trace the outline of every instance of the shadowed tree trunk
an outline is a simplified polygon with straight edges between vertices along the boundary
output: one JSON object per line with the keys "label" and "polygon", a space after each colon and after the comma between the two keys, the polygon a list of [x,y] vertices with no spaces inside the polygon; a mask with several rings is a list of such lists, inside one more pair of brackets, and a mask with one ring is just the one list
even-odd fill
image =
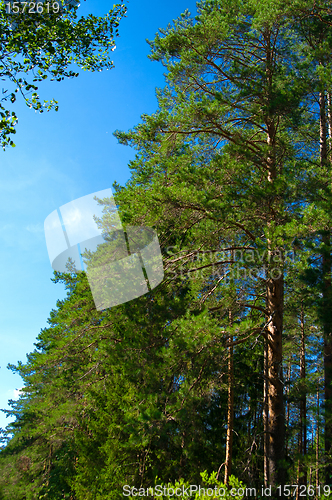
{"label": "shadowed tree trunk", "polygon": [[283,317],[282,313],[283,295],[283,277],[268,280],[267,297],[267,307],[273,318],[268,327],[268,443],[269,483],[273,486],[284,485],[284,468],[282,462],[284,458],[284,426],[285,420],[284,416],[283,393],[282,370],[282,323]]}
{"label": "shadowed tree trunk", "polygon": [[[319,482],[319,381],[317,384],[317,410],[316,431],[316,476],[315,474],[316,482],[316,492],[318,492]],[[317,493],[317,497],[318,499],[318,495]]]}
{"label": "shadowed tree trunk", "polygon": [[[290,404],[289,397],[290,389],[291,369],[291,361],[290,359],[288,363],[287,376],[288,385],[287,390],[287,395],[286,414],[286,429],[290,428],[289,427],[290,415]],[[285,444],[285,456],[287,457],[289,453],[288,443],[289,439],[286,439]]]}
{"label": "shadowed tree trunk", "polygon": [[[268,272],[266,288],[266,308],[271,319],[267,328],[267,382],[268,386],[267,397],[268,406],[267,425],[268,447],[267,451],[268,463],[269,484],[273,487],[284,484],[285,474],[284,467],[285,421],[283,395],[282,356],[283,309],[284,297],[284,281],[282,261],[283,257],[280,249],[275,244],[272,237],[267,239],[268,249]],[[276,161],[276,136],[277,130],[275,124],[276,117],[267,115],[266,120],[268,155],[267,160],[268,180],[273,186],[278,176]],[[266,34],[266,71],[268,92],[273,96],[273,50],[269,30]],[[268,207],[268,228],[272,227],[272,223],[278,222],[276,214],[282,209],[282,202],[277,195],[272,195],[269,200]]]}
{"label": "shadowed tree trunk", "polygon": [[269,465],[268,458],[269,454],[268,447],[269,442],[268,429],[268,356],[267,341],[265,338],[264,343],[264,387],[263,402],[263,406],[264,442],[264,484],[265,488],[268,487],[269,481]]}
{"label": "shadowed tree trunk", "polygon": [[[305,347],[305,339],[304,316],[303,299],[301,302],[300,322],[301,334],[300,361],[300,380],[301,384],[300,411],[299,434],[299,446],[298,453],[299,451],[298,470],[298,485],[307,485],[307,474],[306,467],[304,463],[304,458],[307,451],[307,437],[306,414],[306,390],[305,386],[306,370]],[[301,492],[301,498],[307,498],[304,488]],[[297,500],[298,500],[300,491],[297,489]]]}
{"label": "shadowed tree trunk", "polygon": [[[232,455],[233,433],[234,409],[234,379],[233,356],[233,337],[234,336],[230,335],[229,340],[230,344],[229,348],[228,367],[228,393],[227,416],[227,424],[226,447],[225,472],[224,478],[224,482],[227,486],[229,483],[229,478],[231,474],[232,464]],[[229,319],[230,327],[232,327],[232,312],[229,308]]]}
{"label": "shadowed tree trunk", "polygon": [[[323,293],[322,306],[323,329],[324,337],[324,388],[325,410],[325,454],[326,458],[325,483],[331,485],[332,483],[332,461],[331,457],[332,435],[332,421],[331,417],[332,411],[332,344],[331,311],[331,245],[330,241],[331,237],[330,228],[326,227],[322,234],[322,241],[323,245],[322,252]],[[322,89],[319,96],[320,120],[320,163],[323,172],[330,170],[331,167],[328,163],[327,127],[326,104],[325,91]],[[331,129],[331,124],[329,124],[329,132]]]}

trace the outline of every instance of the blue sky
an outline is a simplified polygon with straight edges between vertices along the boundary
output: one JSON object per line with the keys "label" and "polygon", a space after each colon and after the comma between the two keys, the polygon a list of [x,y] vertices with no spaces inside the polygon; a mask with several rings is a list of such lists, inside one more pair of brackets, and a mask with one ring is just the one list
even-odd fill
{"label": "blue sky", "polygon": [[[6,369],[7,364],[26,360],[26,354],[33,350],[35,340],[41,329],[47,326],[47,319],[57,300],[66,296],[63,287],[52,283],[53,272],[48,257],[43,228],[45,218],[56,208],[77,198],[111,187],[114,181],[124,184],[129,177],[128,161],[134,157],[135,152],[129,148],[119,145],[112,134],[116,129],[127,130],[138,123],[142,114],[155,112],[157,105],[154,88],[164,86],[163,65],[148,60],[149,47],[145,40],[152,39],[159,28],[163,28],[186,9],[195,12],[195,2],[191,0],[169,0],[165,2],[152,2],[148,0],[129,0],[127,17],[121,23],[113,57],[115,68],[109,71],[91,73],[82,72],[78,78],[61,82],[44,82],[39,91],[41,97],[48,100],[53,98],[59,101],[59,111],[39,115],[19,101],[14,105],[19,121],[15,138],[16,148],[9,148],[4,152],[0,149],[0,274],[1,278],[0,297],[0,408],[8,408],[8,399],[16,398],[22,382],[19,376]],[[80,5],[79,12],[83,15],[90,13],[104,15],[114,2],[87,0]],[[10,423],[4,414],[0,412],[0,428]]]}

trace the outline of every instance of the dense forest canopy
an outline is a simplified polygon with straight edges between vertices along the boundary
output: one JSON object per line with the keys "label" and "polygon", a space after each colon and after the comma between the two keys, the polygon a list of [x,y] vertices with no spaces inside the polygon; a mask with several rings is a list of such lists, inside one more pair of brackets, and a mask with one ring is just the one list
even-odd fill
{"label": "dense forest canopy", "polygon": [[[165,278],[159,286],[142,297],[103,311],[97,311],[84,273],[55,273],[54,281],[65,283],[68,294],[51,312],[48,327],[42,330],[26,362],[9,367],[24,379],[23,394],[8,413],[16,418],[3,433],[4,445],[0,455],[0,499],[70,498],[80,500],[122,498],[124,485],[147,489],[159,479],[162,483],[200,484],[201,476],[207,485],[240,486],[234,476],[263,499],[262,488],[272,488],[274,498],[328,498],[332,484],[332,337],[331,226],[332,113],[331,86],[332,11],[330,3],[302,0],[291,2],[208,0],[198,3],[198,15],[194,18],[187,11],[150,41],[152,60],[162,62],[166,71],[165,87],[157,91],[159,109],[128,132],[116,131],[117,140],[138,150],[131,164],[131,178],[125,186],[114,184],[115,196],[123,226],[151,226],[157,231],[163,254]],[[101,222],[104,232],[109,231],[111,204],[103,200],[104,216]],[[286,485],[298,485],[289,491]]]}

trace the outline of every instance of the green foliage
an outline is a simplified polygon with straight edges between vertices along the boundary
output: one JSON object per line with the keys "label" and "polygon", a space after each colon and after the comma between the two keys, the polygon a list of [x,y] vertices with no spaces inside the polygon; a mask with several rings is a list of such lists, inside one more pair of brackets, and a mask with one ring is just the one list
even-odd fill
{"label": "green foliage", "polygon": [[71,69],[74,63],[83,70],[96,71],[112,68],[113,64],[110,58],[111,52],[115,45],[114,38],[118,33],[118,25],[120,20],[125,14],[126,10],[123,4],[116,4],[105,17],[98,17],[91,15],[78,18],[78,4],[62,8],[57,12],[52,9],[48,12],[28,14],[28,12],[8,13],[5,2],[0,2],[0,75],[8,87],[4,92],[0,104],[0,138],[3,149],[9,145],[14,146],[11,136],[15,133],[15,127],[17,123],[17,117],[15,113],[6,109],[6,103],[14,103],[20,94],[29,107],[41,113],[53,109],[58,110],[58,102],[54,99],[42,101],[38,93],[38,84],[49,77],[51,81],[59,81],[79,75]]}
{"label": "green foliage", "polygon": [[183,500],[187,499],[196,500],[200,499],[207,500],[212,497],[213,492],[220,497],[227,500],[233,499],[242,500],[244,497],[246,489],[242,482],[237,479],[233,476],[230,477],[228,487],[217,478],[217,472],[213,472],[209,475],[207,471],[200,473],[201,479],[201,484],[197,485],[191,485],[189,482],[182,479],[173,483],[162,483],[158,477],[155,480],[154,487],[150,487],[150,489],[136,488],[136,496],[131,496],[127,494],[128,489],[124,490],[128,499],[133,500],[140,493],[145,496],[149,496],[145,493],[148,493],[152,495],[161,496],[167,500],[172,500],[174,497],[174,492],[176,492],[176,498]]}

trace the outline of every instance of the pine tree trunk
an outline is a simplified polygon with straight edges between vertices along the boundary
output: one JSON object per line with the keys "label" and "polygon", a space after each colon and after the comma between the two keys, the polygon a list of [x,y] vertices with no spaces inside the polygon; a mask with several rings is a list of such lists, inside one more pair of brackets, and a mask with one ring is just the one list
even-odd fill
{"label": "pine tree trunk", "polygon": [[[306,397],[305,386],[306,370],[305,347],[305,340],[304,317],[303,299],[301,302],[300,324],[301,328],[301,338],[300,361],[300,368],[301,390],[302,392],[300,402],[300,418],[299,441],[299,464],[298,473],[299,477],[298,484],[306,486],[307,484],[307,474],[306,469],[304,465],[304,458],[306,454],[307,448],[307,437],[306,414]],[[301,494],[301,498],[306,498],[306,495]]]}
{"label": "pine tree trunk", "polygon": [[[268,385],[267,398],[268,414],[267,418],[268,454],[269,483],[273,488],[279,485],[283,486],[285,477],[284,463],[285,427],[285,420],[283,394],[282,353],[283,312],[284,294],[284,282],[281,251],[274,247],[273,241],[268,239],[268,261],[269,259],[267,282],[266,307],[271,319],[267,328],[267,375]],[[268,132],[267,141],[269,152],[267,160],[268,168],[268,181],[273,184],[277,177],[275,157],[275,139],[276,131],[273,119],[268,119],[266,124]],[[274,212],[282,207],[276,197],[272,197],[268,209],[271,222],[275,219]]]}
{"label": "pine tree trunk", "polygon": [[272,486],[284,485],[284,441],[285,435],[284,428],[285,422],[283,398],[282,365],[282,338],[283,316],[283,276],[274,279],[269,277],[267,285],[267,308],[272,317],[272,321],[268,324],[268,439],[269,482]]}
{"label": "pine tree trunk", "polygon": [[[291,358],[288,363],[287,376],[288,386],[287,391],[287,395],[286,414],[286,422],[285,427],[287,430],[289,426],[290,414],[290,407],[289,396],[290,388],[289,384],[291,377]],[[285,455],[287,458],[289,450],[288,449],[288,441],[286,438],[285,445]]]}
{"label": "pine tree trunk", "polygon": [[264,445],[264,483],[265,489],[269,484],[269,460],[268,462],[269,453],[268,444],[269,446],[268,423],[268,357],[267,340],[264,340],[264,383],[263,406],[263,415]]}
{"label": "pine tree trunk", "polygon": [[[231,345],[229,346],[228,369],[228,394],[227,417],[227,424],[226,447],[225,472],[224,478],[224,482],[227,486],[229,483],[229,478],[231,474],[232,462],[232,455],[233,433],[234,411],[234,378],[233,355],[233,346]],[[233,311],[229,310],[229,319],[230,325],[232,328],[232,312]],[[230,344],[234,343],[233,342],[233,337],[234,336],[230,335],[229,340]]]}
{"label": "pine tree trunk", "polygon": [[[266,306],[270,319],[267,329],[267,381],[268,387],[267,396],[268,416],[267,414],[268,457],[269,483],[273,489],[278,485],[283,486],[285,478],[284,462],[285,430],[285,414],[283,396],[282,355],[283,308],[284,300],[284,281],[282,259],[282,251],[274,244],[273,233],[267,238],[268,254],[268,273],[266,281]],[[275,125],[277,118],[273,113],[268,112],[265,123],[267,131],[267,142],[268,150],[267,159],[268,181],[273,186],[281,170],[276,161],[276,139],[277,129]],[[273,58],[274,54],[270,31],[267,27],[265,34],[266,56],[266,70],[267,92],[271,100],[273,95]],[[282,199],[276,195],[272,195],[267,203],[268,229],[272,226],[272,222],[278,224],[278,213],[282,212]]]}
{"label": "pine tree trunk", "polygon": [[[325,410],[325,453],[327,465],[325,471],[325,484],[332,485],[332,459],[330,458],[332,442],[332,352],[331,304],[331,237],[330,228],[328,227],[323,231],[322,238],[323,247],[322,256],[323,288],[323,322],[324,344],[324,388]],[[326,105],[325,93],[322,89],[319,96],[320,116],[320,161],[323,172],[327,169],[328,165],[327,130]],[[328,128],[331,129],[330,123]]]}
{"label": "pine tree trunk", "polygon": [[[317,411],[316,430],[316,492],[318,492],[319,482],[319,383],[317,383]],[[310,485],[310,480],[309,483]]]}
{"label": "pine tree trunk", "polygon": [[[301,464],[301,425],[300,428],[298,435],[298,452],[299,458],[298,456],[297,471],[297,477],[296,484],[299,485],[300,485]],[[299,500],[299,493],[300,495],[299,489],[297,489],[296,494],[296,500]]]}

